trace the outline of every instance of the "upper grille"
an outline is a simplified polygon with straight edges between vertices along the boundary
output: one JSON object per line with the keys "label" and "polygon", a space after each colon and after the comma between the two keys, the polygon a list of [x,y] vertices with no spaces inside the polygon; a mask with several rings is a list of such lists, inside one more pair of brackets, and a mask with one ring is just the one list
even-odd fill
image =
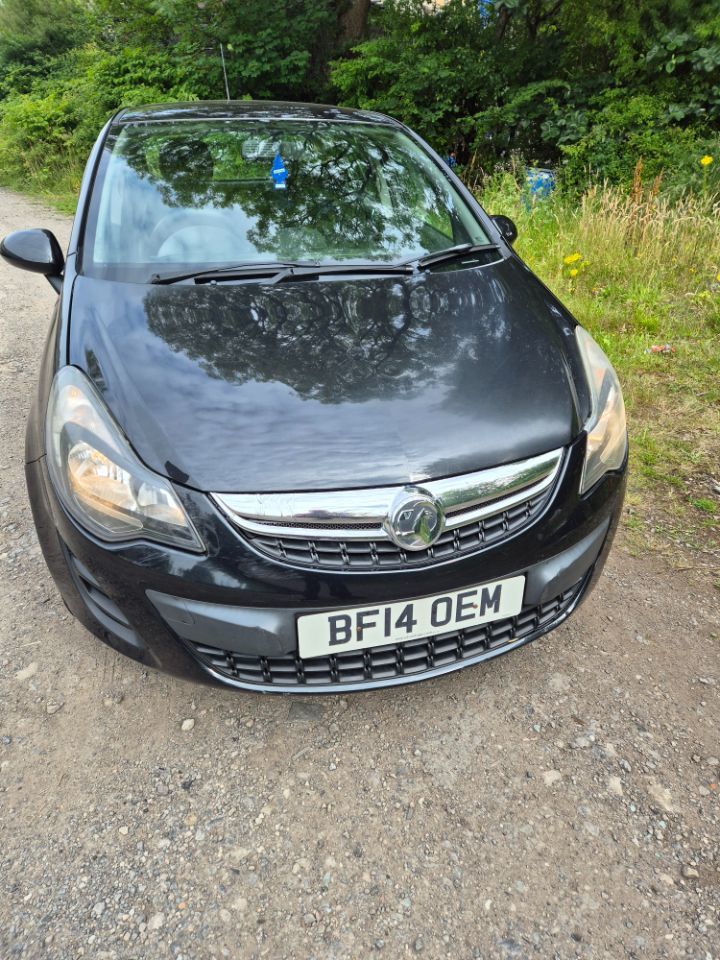
{"label": "upper grille", "polygon": [[246,532],[247,539],[262,552],[277,559],[297,564],[326,568],[362,570],[420,566],[470,553],[497,542],[522,528],[540,513],[547,499],[546,495],[529,499],[519,505],[492,515],[486,519],[444,532],[432,547],[418,551],[404,551],[389,540],[335,540],[287,536],[275,537]]}
{"label": "upper grille", "polygon": [[294,655],[279,657],[248,656],[202,644],[191,643],[192,650],[199,660],[218,675],[243,684],[274,688],[278,690],[357,686],[379,684],[440,672],[491,656],[507,646],[548,630],[567,612],[582,591],[584,579],[554,599],[536,607],[525,608],[517,616],[438,636],[324,657],[304,659]]}
{"label": "upper grille", "polygon": [[[551,496],[562,458],[561,449],[524,461],[463,476],[425,482],[413,488],[393,487],[327,492],[250,495],[213,495],[216,502],[252,545],[262,553],[281,562],[315,568],[360,571],[427,566],[469,554],[496,543],[523,529],[539,516]],[[387,521],[393,500],[401,491],[415,488],[434,499],[444,514],[442,531],[431,547],[407,550],[394,541]]]}

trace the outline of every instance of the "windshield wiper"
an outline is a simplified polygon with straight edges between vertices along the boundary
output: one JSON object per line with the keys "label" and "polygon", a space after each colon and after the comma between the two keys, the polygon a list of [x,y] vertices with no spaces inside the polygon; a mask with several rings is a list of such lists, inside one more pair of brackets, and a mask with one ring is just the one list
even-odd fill
{"label": "windshield wiper", "polygon": [[170,284],[191,279],[200,284],[237,279],[267,278],[269,284],[298,280],[305,280],[327,275],[388,274],[413,274],[415,267],[410,263],[313,263],[306,261],[274,261],[265,263],[250,262],[228,267],[166,275],[155,274],[149,281],[154,284]]}
{"label": "windshield wiper", "polygon": [[466,243],[456,245],[427,254],[421,257],[407,262],[415,265],[420,270],[425,269],[436,264],[462,258],[470,254],[486,251],[499,250],[500,248],[498,244],[490,243]]}
{"label": "windshield wiper", "polygon": [[189,270],[184,272],[164,275],[155,273],[150,279],[151,284],[171,284],[191,279],[200,280],[204,278],[213,279],[226,277],[231,274],[233,276],[273,276],[278,272],[294,266],[307,266],[307,263],[288,261],[277,261],[259,262],[247,261],[227,267],[202,270]]}
{"label": "windshield wiper", "polygon": [[328,264],[293,266],[279,272],[270,282],[272,284],[297,280],[305,280],[328,275],[407,275],[415,272],[414,266],[410,263],[380,263],[368,262],[366,263],[334,263]]}

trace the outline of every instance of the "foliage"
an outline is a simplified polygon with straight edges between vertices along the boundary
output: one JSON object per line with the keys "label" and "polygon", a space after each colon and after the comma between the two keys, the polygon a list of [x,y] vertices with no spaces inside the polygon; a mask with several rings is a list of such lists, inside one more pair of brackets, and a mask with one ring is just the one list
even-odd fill
{"label": "foliage", "polygon": [[332,79],[344,102],[367,109],[379,110],[402,119],[430,141],[436,142],[445,135],[454,146],[463,139],[463,132],[472,128],[471,114],[484,95],[485,73],[482,64],[486,56],[486,28],[474,5],[454,2],[436,16],[427,15],[425,0],[393,1],[383,9],[376,34],[354,49],[354,56],[333,63]]}
{"label": "foliage", "polygon": [[77,190],[82,165],[101,127],[120,102],[126,105],[194,98],[194,92],[180,81],[169,58],[140,49],[126,49],[116,54],[101,51],[92,45],[67,53],[56,62],[52,80],[37,81],[30,92],[9,97],[0,103],[0,168],[7,182],[32,186],[42,192],[58,193],[57,174],[62,174],[62,185]]}
{"label": "foliage", "polygon": [[334,42],[337,23],[337,4],[329,0],[284,0],[270,4],[258,3],[253,0],[199,0],[97,0],[98,22],[100,35],[124,46],[157,49],[167,54],[184,83],[192,83],[200,97],[211,99],[225,97],[220,47],[223,43],[230,96],[235,99],[244,97],[302,99],[314,96],[323,85],[323,65]]}
{"label": "foliage", "polygon": [[396,114],[425,133],[440,149],[458,148],[462,160],[490,170],[502,158],[518,154],[532,162],[567,168],[568,181],[577,188],[584,186],[589,175],[628,185],[639,156],[653,172],[671,171],[665,182],[684,187],[682,162],[708,146],[720,120],[720,14],[714,2],[650,0],[638,5],[619,5],[613,0],[504,0],[491,6],[455,0],[434,15],[421,0],[387,0],[374,23],[373,35],[331,66],[333,80],[345,102]]}
{"label": "foliage", "polygon": [[677,196],[690,190],[714,188],[715,179],[696,168],[697,155],[717,153],[717,130],[720,123],[720,13],[715,0],[648,0],[630,5],[611,0],[452,0],[440,9],[425,0],[385,0],[368,18],[369,0],[280,0],[272,4],[241,0],[0,0],[0,173],[7,182],[30,177],[38,186],[48,181],[51,169],[78,165],[102,122],[119,106],[155,100],[222,98],[226,92],[219,47],[222,43],[231,98],[327,99],[390,113],[414,127],[442,152],[453,147],[474,175],[513,155],[561,170],[567,186],[580,191],[589,178],[628,185],[639,157],[649,175],[663,174],[662,188]]}
{"label": "foliage", "polygon": [[45,61],[76,46],[87,38],[86,9],[80,0],[2,0],[0,7],[0,65],[19,64],[25,65]]}

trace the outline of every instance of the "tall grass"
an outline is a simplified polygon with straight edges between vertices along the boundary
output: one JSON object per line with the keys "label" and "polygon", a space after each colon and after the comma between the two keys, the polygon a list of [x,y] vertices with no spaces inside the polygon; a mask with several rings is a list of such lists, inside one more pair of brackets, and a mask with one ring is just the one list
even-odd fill
{"label": "tall grass", "polygon": [[[673,205],[660,195],[657,181],[644,187],[639,164],[630,194],[605,185],[590,187],[578,201],[558,194],[530,205],[513,171],[496,174],[477,193],[487,211],[509,215],[518,223],[517,251],[602,345],[615,364],[623,384],[628,412],[631,443],[631,475],[625,524],[633,542],[658,549],[675,558],[692,555],[691,565],[701,565],[719,577],[720,511],[720,205],[707,196],[689,196]],[[670,352],[652,352],[667,345]]]}

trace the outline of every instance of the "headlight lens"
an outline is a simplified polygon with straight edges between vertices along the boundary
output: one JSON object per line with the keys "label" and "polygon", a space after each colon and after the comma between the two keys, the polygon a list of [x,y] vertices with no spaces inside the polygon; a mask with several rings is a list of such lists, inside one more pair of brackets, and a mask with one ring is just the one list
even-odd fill
{"label": "headlight lens", "polygon": [[151,539],[200,553],[205,548],[169,481],[155,474],[140,462],[91,383],[81,371],[69,365],[58,372],[52,385],[46,420],[46,447],[49,472],[57,493],[70,514],[92,533],[105,540]]}
{"label": "headlight lens", "polygon": [[581,494],[590,489],[607,471],[619,469],[623,464],[627,449],[627,435],[625,411],[621,388],[616,373],[604,352],[586,330],[577,326],[576,335],[585,368],[592,399],[592,410],[585,427],[587,434],[587,445],[581,485]]}

